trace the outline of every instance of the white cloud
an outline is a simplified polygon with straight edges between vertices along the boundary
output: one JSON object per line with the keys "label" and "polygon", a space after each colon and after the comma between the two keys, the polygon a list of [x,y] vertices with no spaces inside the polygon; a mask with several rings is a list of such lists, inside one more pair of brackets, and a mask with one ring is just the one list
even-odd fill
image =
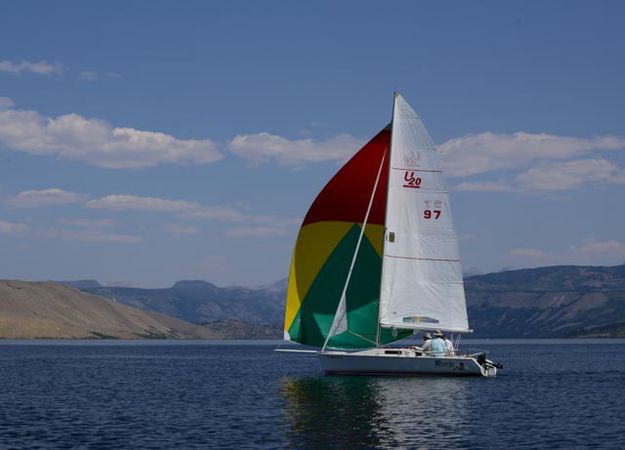
{"label": "white cloud", "polygon": [[49,63],[44,60],[37,62],[23,60],[19,62],[14,62],[7,60],[0,60],[0,72],[10,73],[16,75],[20,75],[24,73],[31,73],[43,75],[59,75],[63,73],[63,65],[57,62],[53,63]]}
{"label": "white cloud", "polygon": [[252,163],[258,164],[273,160],[282,165],[289,166],[294,166],[309,162],[342,161],[347,159],[362,147],[363,141],[349,135],[344,134],[322,141],[317,141],[310,139],[289,140],[283,137],[266,133],[238,135],[229,142],[228,146],[230,150],[238,156]]}
{"label": "white cloud", "polygon": [[8,199],[7,202],[10,206],[18,208],[26,208],[64,205],[84,202],[88,197],[87,195],[73,192],[65,191],[61,189],[51,188],[52,189],[36,190],[30,190],[21,192],[17,195]]}
{"label": "white cloud", "polygon": [[[300,218],[281,217],[266,215],[254,214],[227,206],[211,205],[204,205],[193,201],[164,199],[156,197],[146,197],[126,194],[110,195],[100,198],[89,199],[89,195],[53,188],[41,190],[28,190],[8,198],[5,202],[10,206],[16,208],[29,208],[75,204],[91,209],[113,211],[144,211],[169,214],[173,214],[183,219],[204,219],[228,222],[261,224],[270,227],[289,227],[300,222]],[[109,219],[63,218],[56,220],[57,223],[74,227],[97,229],[114,226],[115,222]],[[195,234],[200,231],[195,227],[184,225],[165,225],[164,230],[174,235],[184,235]]]}
{"label": "white cloud", "polygon": [[248,222],[279,225],[298,223],[299,219],[285,218],[263,215],[255,215],[237,210],[231,207],[223,206],[208,206],[192,201],[163,199],[155,197],[144,197],[132,195],[111,195],[98,199],[92,199],[85,203],[86,208],[120,211],[149,211],[165,213],[172,213],[184,218],[201,219],[210,219],[228,222]]}
{"label": "white cloud", "polygon": [[75,240],[83,242],[100,243],[121,243],[132,244],[142,242],[142,237],[134,235],[122,234],[106,233],[99,230],[86,230],[82,229],[74,230],[70,230],[54,228],[50,228],[39,233],[42,237],[69,240]]}
{"label": "white cloud", "polygon": [[492,192],[510,192],[516,190],[506,182],[501,180],[496,182],[463,182],[456,185],[451,188],[458,191]]}
{"label": "white cloud", "polygon": [[611,255],[619,257],[625,257],[625,244],[614,240],[602,241],[594,239],[587,239],[585,242],[578,246],[574,246],[570,248],[571,253],[578,255]]}
{"label": "white cloud", "polygon": [[582,159],[560,162],[540,162],[533,167],[517,175],[510,181],[501,180],[494,182],[469,181],[459,183],[452,188],[457,191],[492,192],[532,192],[574,190],[590,186],[617,184],[625,184],[625,170],[614,163],[602,158]]}
{"label": "white cloud", "polygon": [[[574,158],[591,154],[597,151],[611,151],[625,149],[625,137],[607,135],[590,138],[582,138],[541,133],[537,134],[522,132],[510,134],[499,134],[486,132],[452,139],[438,147],[442,157],[445,175],[451,178],[467,177],[497,171],[514,171],[531,170],[537,164],[565,161]],[[228,144],[229,150],[249,162],[257,164],[273,161],[285,166],[296,166],[311,162],[334,161],[344,161],[362,146],[363,141],[345,134],[321,141],[310,139],[290,140],[283,137],[266,133],[237,135]],[[542,188],[536,188],[528,185],[530,176],[539,176],[536,172],[521,174],[517,179],[492,181],[468,180],[454,186],[454,190],[481,192],[513,192],[527,190],[541,190],[552,189],[542,182]],[[558,187],[554,180],[550,184],[556,189],[567,189],[567,187]],[[609,182],[618,182],[618,178],[614,173]],[[574,163],[562,169],[568,171],[573,169]],[[597,178],[597,184],[603,182]]]}
{"label": "white cloud", "polygon": [[178,139],[165,133],[139,130],[127,127],[114,127],[102,120],[85,118],[77,114],[69,114],[51,118],[45,117],[35,111],[11,109],[10,103],[5,103],[5,109],[0,110],[0,145],[12,150],[33,154],[55,156],[64,160],[77,161],[104,168],[137,168],[150,167],[165,163],[186,164],[207,164],[224,158],[214,142],[209,139]]}
{"label": "white cloud", "polygon": [[[597,151],[612,151],[625,149],[625,137],[608,135],[585,138],[539,133],[518,132],[511,134],[497,134],[490,131],[449,140],[438,147],[442,159],[445,175],[452,178],[465,177],[498,171],[517,170],[525,170],[538,162],[567,160],[592,154]],[[344,134],[322,141],[310,139],[290,140],[280,136],[267,133],[238,135],[228,143],[229,150],[242,158],[253,163],[261,163],[273,161],[286,166],[295,166],[310,162],[333,161],[344,161],[362,147],[363,141],[352,136]],[[511,191],[516,189],[503,180],[496,182],[469,182],[458,185],[457,189],[477,191]]]}
{"label": "white cloud", "polygon": [[[29,226],[25,224],[0,220],[0,235],[19,236],[29,236],[48,239],[76,240],[81,242],[124,243],[131,244],[141,242],[143,238],[134,235],[110,233],[103,232],[99,227],[106,227],[112,224],[104,219],[101,221],[92,221],[85,219],[78,219],[74,221],[70,219],[62,220],[57,221],[78,226],[78,228],[70,229],[52,228],[31,230]],[[89,229],[93,227],[96,229]]]}
{"label": "white cloud", "polygon": [[115,225],[114,221],[110,219],[97,219],[75,218],[58,219],[56,222],[63,225],[67,225],[75,227],[88,228],[106,228],[111,227]]}
{"label": "white cloud", "polygon": [[5,235],[11,235],[18,236],[23,235],[27,233],[29,229],[28,225],[22,223],[18,223],[0,220],[0,234]]}
{"label": "white cloud", "polygon": [[541,250],[532,248],[515,248],[510,251],[509,255],[513,257],[529,258],[531,259],[544,260],[552,257],[551,255]]}
{"label": "white cloud", "polygon": [[167,224],[163,226],[163,230],[175,237],[181,237],[193,235],[198,234],[201,230],[197,227],[188,225],[180,224]]}
{"label": "white cloud", "polygon": [[443,165],[446,176],[453,177],[463,177],[500,170],[524,169],[531,163],[540,160],[563,160],[590,154],[598,150],[617,150],[625,148],[625,137],[607,135],[590,138],[582,138],[552,135],[544,133],[538,134],[519,132],[512,134],[498,134],[487,132],[478,134],[452,139],[439,146],[439,150],[443,158]]}
{"label": "white cloud", "polygon": [[516,182],[525,190],[543,191],[548,190],[574,190],[588,185],[609,184],[625,184],[625,171],[615,164],[604,159],[581,159],[564,162],[558,162],[542,163],[516,176]]}
{"label": "white cloud", "polygon": [[80,72],[79,77],[81,80],[86,81],[94,81],[98,80],[99,76],[98,72],[88,70],[84,70]]}
{"label": "white cloud", "polygon": [[2,110],[9,109],[13,108],[14,104],[14,101],[11,99],[7,97],[0,97],[0,111]]}
{"label": "white cloud", "polygon": [[541,162],[523,172],[518,174],[510,181],[500,180],[495,182],[469,181],[459,183],[452,187],[455,191],[496,192],[529,192],[574,190],[590,186],[618,184],[625,184],[625,170],[614,163],[602,158],[582,159],[560,162]]}
{"label": "white cloud", "polygon": [[202,218],[215,219],[227,221],[242,221],[246,219],[246,215],[232,208],[219,206],[205,206],[196,202],[181,200],[171,200],[154,197],[144,197],[132,195],[111,195],[98,199],[89,200],[84,206],[95,209],[102,209],[118,211],[126,211],[130,210],[139,211],[149,211],[169,213],[176,213],[188,218]]}
{"label": "white cloud", "polygon": [[89,200],[85,206],[89,208],[120,211],[129,210],[158,211],[156,212],[183,212],[192,211],[202,207],[197,202],[192,202],[181,200],[170,200],[154,197],[144,197],[132,195],[110,195],[99,199]]}
{"label": "white cloud", "polygon": [[56,222],[77,227],[70,229],[64,229],[55,227],[44,229],[31,229],[27,224],[11,222],[0,220],[0,235],[19,236],[23,236],[27,235],[32,237],[48,239],[74,240],[83,242],[106,243],[137,243],[142,241],[142,237],[134,235],[103,232],[100,228],[111,227],[114,223],[107,219],[96,220],[84,219],[60,219]]}
{"label": "white cloud", "polygon": [[599,265],[622,264],[625,259],[625,243],[614,240],[607,240],[603,241],[591,238],[578,245],[574,245],[565,250],[558,252],[550,252],[534,248],[516,248],[509,251],[506,257],[506,262],[511,262],[520,267],[531,266],[572,264]]}
{"label": "white cloud", "polygon": [[79,74],[79,79],[88,82],[92,82],[107,78],[109,79],[118,78],[122,78],[120,74],[113,72],[100,73],[92,70],[82,70]]}
{"label": "white cloud", "polygon": [[226,235],[232,237],[261,237],[282,236],[289,235],[292,233],[290,231],[284,228],[278,227],[264,226],[262,227],[248,227],[234,228],[226,231]]}

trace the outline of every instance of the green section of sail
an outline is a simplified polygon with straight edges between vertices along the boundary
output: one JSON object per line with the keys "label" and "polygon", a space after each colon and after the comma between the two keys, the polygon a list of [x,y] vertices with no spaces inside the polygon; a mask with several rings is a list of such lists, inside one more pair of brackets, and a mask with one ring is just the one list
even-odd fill
{"label": "green section of sail", "polygon": [[[361,230],[360,225],[354,224],[339,243],[322,267],[310,288],[289,331],[292,341],[311,346],[322,347],[332,324]],[[375,347],[376,329],[378,315],[381,269],[381,259],[367,238],[364,238],[360,247],[346,295],[347,299],[346,305],[348,330],[331,338],[328,343],[328,347],[346,349],[359,349]],[[412,331],[400,331],[394,338],[389,330],[383,329],[379,341],[384,344],[409,336]]]}

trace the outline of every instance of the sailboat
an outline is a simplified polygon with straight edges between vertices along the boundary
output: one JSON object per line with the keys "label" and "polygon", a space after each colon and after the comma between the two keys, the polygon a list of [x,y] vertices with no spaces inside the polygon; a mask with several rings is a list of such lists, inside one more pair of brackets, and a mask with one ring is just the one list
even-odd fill
{"label": "sailboat", "polygon": [[419,332],[469,333],[469,327],[457,235],[453,224],[448,192],[435,146],[422,121],[400,94],[394,94],[392,121],[359,150],[335,175],[320,192],[305,216],[296,241],[290,269],[285,311],[284,340],[318,348],[307,352],[318,353],[322,369],[329,374],[424,374],[495,376],[498,368],[484,353],[433,355],[416,347],[392,346],[395,342]]}

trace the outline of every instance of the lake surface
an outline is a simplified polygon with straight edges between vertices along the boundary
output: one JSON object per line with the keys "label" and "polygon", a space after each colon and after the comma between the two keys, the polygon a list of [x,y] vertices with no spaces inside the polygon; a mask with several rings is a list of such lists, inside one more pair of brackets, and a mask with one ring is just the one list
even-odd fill
{"label": "lake surface", "polygon": [[495,341],[466,343],[491,351],[490,357],[506,366],[495,379],[409,377],[322,376],[316,356],[273,352],[277,343],[221,342],[0,342],[0,449],[71,448],[98,449],[121,448],[169,449],[220,448],[404,448],[459,449],[575,448],[625,449],[625,340],[604,341]]}

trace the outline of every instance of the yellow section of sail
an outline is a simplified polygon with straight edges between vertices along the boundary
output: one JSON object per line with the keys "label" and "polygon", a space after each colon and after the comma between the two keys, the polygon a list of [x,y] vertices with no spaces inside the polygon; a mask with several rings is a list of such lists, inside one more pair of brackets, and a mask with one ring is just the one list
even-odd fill
{"label": "yellow section of sail", "polygon": [[380,258],[382,258],[383,248],[384,230],[384,226],[378,225],[369,224],[365,226],[365,235],[373,247]]}
{"label": "yellow section of sail", "polygon": [[287,291],[287,297],[285,313],[285,331],[289,330],[305,296],[323,265],[347,232],[353,226],[352,222],[319,222],[303,226],[300,230],[293,254]]}
{"label": "yellow section of sail", "polygon": [[299,309],[301,304],[301,300],[298,294],[297,287],[295,264],[295,255],[294,253],[291,263],[287,291],[287,297],[285,311],[284,331],[288,332]]}
{"label": "yellow section of sail", "polygon": [[[308,224],[301,228],[295,246],[290,269],[286,303],[284,328],[287,332],[291,327],[303,300],[322,267],[341,240],[354,224],[349,222],[332,221]],[[377,252],[381,257],[384,227],[380,225],[367,225],[365,229],[365,235]]]}

